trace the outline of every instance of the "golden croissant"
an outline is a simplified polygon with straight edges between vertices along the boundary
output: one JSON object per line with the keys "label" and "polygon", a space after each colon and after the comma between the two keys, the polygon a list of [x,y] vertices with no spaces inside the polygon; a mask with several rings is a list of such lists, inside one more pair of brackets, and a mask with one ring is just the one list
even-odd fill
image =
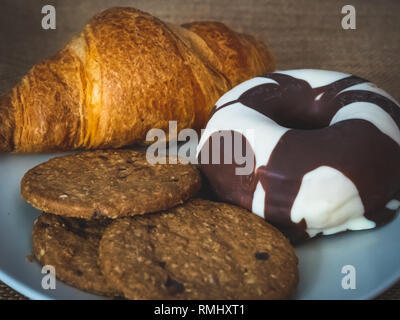
{"label": "golden croissant", "polygon": [[34,66],[10,92],[0,98],[0,152],[42,152],[102,148],[116,148],[145,140],[146,134],[152,127],[168,130],[169,120],[177,120],[178,130],[184,128],[199,129],[205,125],[212,107],[221,95],[242,81],[274,69],[274,61],[267,47],[250,36],[232,31],[220,22],[194,22],[180,26],[165,23],[151,15],[132,8],[111,8],[94,16],[79,35],[75,36],[67,45],[54,56]]}

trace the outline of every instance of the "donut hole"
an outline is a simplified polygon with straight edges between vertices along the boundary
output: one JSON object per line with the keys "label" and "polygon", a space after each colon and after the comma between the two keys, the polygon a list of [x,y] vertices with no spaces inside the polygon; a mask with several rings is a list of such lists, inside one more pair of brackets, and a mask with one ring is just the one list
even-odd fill
{"label": "donut hole", "polygon": [[320,129],[329,126],[330,120],[333,115],[325,108],[321,108],[319,101],[321,94],[314,93],[311,88],[301,88],[301,90],[295,86],[290,86],[284,89],[261,85],[253,88],[241,95],[237,101],[238,102],[262,114],[271,119],[281,126],[292,129],[311,130]]}
{"label": "donut hole", "polygon": [[291,129],[304,130],[315,130],[324,128],[330,125],[329,124],[322,123],[316,119],[310,119],[312,118],[305,119],[303,115],[300,115],[291,117],[285,114],[270,118],[273,120],[281,126],[287,128]]}

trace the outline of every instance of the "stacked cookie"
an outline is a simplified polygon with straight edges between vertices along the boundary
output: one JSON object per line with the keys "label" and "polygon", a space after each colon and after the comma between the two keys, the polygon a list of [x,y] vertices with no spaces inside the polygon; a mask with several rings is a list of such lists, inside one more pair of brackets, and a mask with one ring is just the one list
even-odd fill
{"label": "stacked cookie", "polygon": [[150,164],[144,152],[131,150],[99,150],[54,158],[28,171],[21,182],[21,192],[24,199],[44,213],[36,220],[32,233],[34,254],[41,264],[55,266],[57,279],[82,290],[111,297],[125,297],[129,299],[277,299],[290,297],[298,283],[297,258],[288,240],[276,229],[257,216],[244,209],[235,206],[200,198],[198,193],[201,187],[201,177],[195,166],[179,164]]}

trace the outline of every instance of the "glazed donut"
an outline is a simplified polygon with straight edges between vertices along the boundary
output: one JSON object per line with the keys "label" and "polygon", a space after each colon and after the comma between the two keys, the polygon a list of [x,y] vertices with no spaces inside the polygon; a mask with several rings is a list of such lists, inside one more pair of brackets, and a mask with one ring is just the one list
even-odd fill
{"label": "glazed donut", "polygon": [[[347,230],[358,230],[374,228],[391,220],[400,206],[400,110],[398,102],[387,93],[368,81],[353,75],[336,72],[317,70],[290,70],[271,73],[243,82],[222,96],[216,104],[211,117],[201,137],[197,150],[199,164],[211,188],[220,200],[239,205],[261,216],[278,227],[294,242],[321,234],[328,235]],[[234,155],[244,150],[254,169],[247,175],[237,174],[237,169],[245,165],[237,161]],[[232,142],[224,142],[222,133],[233,135]],[[220,164],[212,161],[213,153],[222,160]],[[231,152],[232,163],[222,161]],[[212,143],[218,139],[219,148],[212,148]]]}

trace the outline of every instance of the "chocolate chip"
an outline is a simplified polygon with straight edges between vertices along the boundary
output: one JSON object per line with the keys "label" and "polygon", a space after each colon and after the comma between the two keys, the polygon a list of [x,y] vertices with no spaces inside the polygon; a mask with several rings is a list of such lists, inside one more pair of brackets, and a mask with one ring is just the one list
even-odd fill
{"label": "chocolate chip", "polygon": [[168,276],[165,286],[167,289],[169,293],[169,294],[174,295],[185,292],[184,291],[184,285],[173,279]]}
{"label": "chocolate chip", "polygon": [[76,268],[75,272],[78,276],[82,276],[83,274],[83,272],[81,270],[77,269]]}
{"label": "chocolate chip", "polygon": [[129,172],[123,171],[121,171],[118,175],[117,173],[117,178],[122,179],[124,179],[129,176]]}
{"label": "chocolate chip", "polygon": [[156,228],[156,226],[151,224],[147,225],[147,231],[150,232],[154,229]]}
{"label": "chocolate chip", "polygon": [[159,261],[158,263],[161,268],[165,268],[166,264],[167,263],[163,261]]}
{"label": "chocolate chip", "polygon": [[77,222],[79,226],[79,228],[83,230],[87,228],[88,227],[88,223],[84,220],[83,219],[79,219],[79,221],[77,218]]}
{"label": "chocolate chip", "polygon": [[257,260],[268,260],[269,258],[269,254],[266,252],[256,252],[255,255],[254,255]]}
{"label": "chocolate chip", "polygon": [[107,157],[103,155],[99,155],[99,158],[104,160],[108,160],[108,158]]}
{"label": "chocolate chip", "polygon": [[65,229],[67,231],[84,239],[87,239],[87,235],[88,236],[85,231],[85,229],[87,225],[87,223],[82,220],[76,220],[77,223],[73,223],[70,221],[64,219],[64,223],[63,226]]}
{"label": "chocolate chip", "polygon": [[42,222],[41,221],[40,226],[41,228],[45,228],[44,229],[49,227],[50,225],[46,223]]}

